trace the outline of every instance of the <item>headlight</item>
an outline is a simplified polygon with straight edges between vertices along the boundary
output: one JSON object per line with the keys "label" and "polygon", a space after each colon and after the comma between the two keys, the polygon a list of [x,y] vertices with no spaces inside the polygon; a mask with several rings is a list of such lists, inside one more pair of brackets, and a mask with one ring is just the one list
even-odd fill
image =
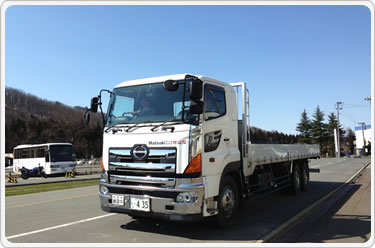
{"label": "headlight", "polygon": [[107,187],[102,185],[100,185],[99,189],[100,193],[105,195],[109,193],[109,191]]}
{"label": "headlight", "polygon": [[195,192],[185,192],[178,194],[176,198],[176,202],[181,203],[193,203],[197,201],[198,199],[198,194]]}

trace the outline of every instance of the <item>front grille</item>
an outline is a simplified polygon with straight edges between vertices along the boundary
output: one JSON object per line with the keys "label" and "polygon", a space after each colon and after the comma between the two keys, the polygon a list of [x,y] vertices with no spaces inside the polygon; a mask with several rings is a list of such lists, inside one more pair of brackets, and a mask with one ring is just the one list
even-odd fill
{"label": "front grille", "polygon": [[140,172],[163,173],[171,173],[175,172],[176,162],[176,148],[150,148],[148,156],[142,160],[134,160],[131,154],[132,148],[111,148],[109,151],[109,171],[116,172],[134,172]]}
{"label": "front grille", "polygon": [[[109,153],[109,166],[108,175],[109,183],[119,185],[133,187],[140,187],[169,188],[175,188],[175,178],[170,175],[175,175],[176,169],[176,148],[144,148],[144,145],[136,145],[132,155],[132,148],[110,148]],[[136,151],[139,154],[145,153],[146,149],[148,154],[144,159],[139,159],[139,157],[134,157]],[[141,146],[142,149],[135,150]],[[120,189],[120,191],[124,191],[124,189]]]}
{"label": "front grille", "polygon": [[149,156],[144,160],[140,161],[134,161],[131,155],[131,149],[133,148],[111,148],[109,151],[109,162],[120,163],[133,163],[137,162],[150,163],[159,163],[174,164],[176,161],[176,148],[150,148]]}

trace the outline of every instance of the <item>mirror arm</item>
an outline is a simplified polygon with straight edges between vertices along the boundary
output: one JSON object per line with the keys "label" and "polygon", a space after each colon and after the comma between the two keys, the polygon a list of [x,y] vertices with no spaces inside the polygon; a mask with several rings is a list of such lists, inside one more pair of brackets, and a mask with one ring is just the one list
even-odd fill
{"label": "mirror arm", "polygon": [[101,112],[103,123],[103,128],[105,125],[105,119],[104,114],[102,108],[102,103],[101,99],[102,95],[102,92],[106,92],[110,94],[111,97],[113,93],[113,92],[109,90],[105,89],[102,89],[99,94],[98,97],[98,104]]}

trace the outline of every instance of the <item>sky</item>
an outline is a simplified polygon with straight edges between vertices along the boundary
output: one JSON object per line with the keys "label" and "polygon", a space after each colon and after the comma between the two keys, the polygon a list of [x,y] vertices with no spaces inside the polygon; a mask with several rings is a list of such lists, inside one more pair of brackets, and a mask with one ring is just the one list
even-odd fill
{"label": "sky", "polygon": [[[345,102],[340,113],[340,122],[344,128],[354,128],[360,122],[371,123],[370,103],[363,99],[371,95],[371,20],[370,10],[364,6],[326,6],[10,6],[5,13],[5,86],[16,88],[44,99],[60,102],[70,106],[89,106],[91,97],[97,96],[101,89],[111,89],[119,83],[128,80],[183,73],[203,75],[229,83],[245,81],[250,92],[250,125],[270,131],[274,130],[289,134],[298,134],[296,127],[305,108],[310,118],[318,105],[325,114],[326,120],[330,112],[336,113],[335,102]],[[104,109],[109,98],[104,97]]]}

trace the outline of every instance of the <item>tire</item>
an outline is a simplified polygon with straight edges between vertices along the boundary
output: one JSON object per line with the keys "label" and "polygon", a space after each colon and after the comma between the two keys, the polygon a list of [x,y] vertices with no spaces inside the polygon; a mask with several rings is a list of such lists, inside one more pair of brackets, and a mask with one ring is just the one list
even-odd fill
{"label": "tire", "polygon": [[304,162],[301,166],[301,190],[305,192],[308,190],[309,180],[309,170],[307,162]]}
{"label": "tire", "polygon": [[221,228],[226,228],[234,224],[236,220],[238,214],[239,200],[238,189],[236,184],[232,177],[225,177],[221,183],[220,186],[218,204],[218,214],[216,217],[217,226]]}
{"label": "tire", "polygon": [[40,171],[42,172],[40,173],[43,178],[47,178],[47,175],[44,171]]}
{"label": "tire", "polygon": [[26,173],[22,171],[21,174],[22,179],[27,180],[29,177],[30,176]]}
{"label": "tire", "polygon": [[301,190],[301,173],[299,164],[295,163],[294,165],[293,163],[293,171],[291,177],[292,175],[291,182],[292,180],[291,189],[292,193],[296,195],[300,194]]}

